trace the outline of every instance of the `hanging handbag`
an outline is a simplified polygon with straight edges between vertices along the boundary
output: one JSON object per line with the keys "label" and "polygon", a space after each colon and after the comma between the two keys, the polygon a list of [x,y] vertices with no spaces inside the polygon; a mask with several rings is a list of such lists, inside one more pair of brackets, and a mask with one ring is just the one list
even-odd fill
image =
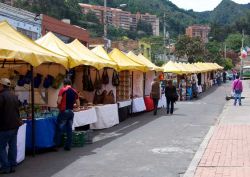
{"label": "hanging handbag", "polygon": [[91,77],[90,69],[88,67],[88,76],[87,74],[88,78],[88,80],[87,78],[88,82],[87,87],[88,85],[87,91],[89,92],[93,92],[94,91],[94,87]]}
{"label": "hanging handbag", "polygon": [[84,67],[83,70],[83,74],[82,79],[83,89],[84,91],[88,91],[88,74],[87,67]]}
{"label": "hanging handbag", "polygon": [[119,79],[119,75],[114,69],[112,79],[112,85],[117,87],[117,85],[118,87],[120,82]]}
{"label": "hanging handbag", "polygon": [[107,93],[107,92],[105,89],[101,94],[100,90],[96,90],[95,93],[94,97],[93,104],[103,104],[103,100],[105,96]]}
{"label": "hanging handbag", "polygon": [[99,72],[100,71],[96,70],[96,78],[94,83],[94,87],[97,91],[98,90],[102,88],[102,83]]}
{"label": "hanging handbag", "polygon": [[102,76],[102,83],[105,85],[109,84],[109,79],[108,72],[106,68],[104,68]]}
{"label": "hanging handbag", "polygon": [[50,75],[47,75],[44,80],[43,85],[44,88],[49,88],[51,85],[52,87],[52,85],[54,81],[54,77]]}
{"label": "hanging handbag", "polygon": [[41,84],[42,80],[42,76],[43,77],[41,74],[37,73],[36,77],[34,79],[34,88],[39,88]]}
{"label": "hanging handbag", "polygon": [[110,92],[108,94],[104,95],[103,104],[114,104],[115,102],[114,94],[112,90],[110,90]]}

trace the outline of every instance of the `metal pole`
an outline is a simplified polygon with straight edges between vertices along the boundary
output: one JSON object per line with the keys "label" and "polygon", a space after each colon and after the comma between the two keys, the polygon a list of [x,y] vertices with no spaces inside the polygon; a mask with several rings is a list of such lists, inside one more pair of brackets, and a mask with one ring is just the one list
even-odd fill
{"label": "metal pole", "polygon": [[[240,57],[241,61],[240,72],[240,78],[242,78],[242,73],[243,75],[242,71],[243,73],[243,61],[241,55]],[[241,52],[243,50],[244,44],[244,30],[242,30],[242,41]]]}
{"label": "metal pole", "polygon": [[32,153],[34,157],[35,155],[35,117],[34,102],[34,70],[32,65],[31,67],[31,114],[32,118],[31,116],[32,120]]}
{"label": "metal pole", "polygon": [[166,15],[164,12],[163,25],[163,29],[164,35],[163,33],[164,37],[163,40],[164,38],[164,61],[166,58],[166,29],[165,25],[166,27],[165,20]]}
{"label": "metal pole", "polygon": [[107,0],[104,0],[104,12],[103,16],[104,30],[104,47],[107,52]]}
{"label": "metal pole", "polygon": [[145,97],[145,93],[146,85],[146,72],[144,72],[143,75],[143,97]]}

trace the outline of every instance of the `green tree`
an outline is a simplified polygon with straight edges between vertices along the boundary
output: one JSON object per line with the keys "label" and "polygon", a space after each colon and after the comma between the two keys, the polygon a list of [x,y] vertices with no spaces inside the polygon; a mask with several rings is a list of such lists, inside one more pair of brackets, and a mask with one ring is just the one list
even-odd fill
{"label": "green tree", "polygon": [[188,36],[184,35],[183,35],[178,38],[178,39],[175,46],[175,53],[177,57],[182,57],[187,56],[189,62],[194,62],[200,58],[204,55],[205,48],[203,43],[200,38],[192,38]]}
{"label": "green tree", "polygon": [[139,20],[137,24],[137,31],[141,31],[145,32],[146,36],[147,34],[148,36],[153,34],[152,25],[149,23],[145,21],[141,20]]}

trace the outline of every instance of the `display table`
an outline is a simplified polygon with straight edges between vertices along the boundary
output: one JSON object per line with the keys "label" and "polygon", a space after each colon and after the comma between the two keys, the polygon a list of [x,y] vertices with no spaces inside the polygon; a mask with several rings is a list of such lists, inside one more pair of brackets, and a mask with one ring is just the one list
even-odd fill
{"label": "display table", "polygon": [[165,94],[162,94],[160,99],[158,103],[158,108],[166,107],[166,103],[167,105],[166,100]]}
{"label": "display table", "polygon": [[95,107],[90,109],[77,112],[74,112],[74,118],[73,125],[73,129],[74,131],[75,127],[78,127],[94,123],[98,122],[97,121],[97,116]]}
{"label": "display table", "polygon": [[[48,118],[40,118],[35,120],[35,147],[39,149],[40,148],[46,148],[53,147],[54,145],[54,138],[56,127],[56,117],[52,117]],[[31,149],[32,147],[32,122],[33,121],[29,120],[24,121],[27,123],[26,140],[26,147],[27,149]]]}
{"label": "display table", "polygon": [[132,113],[135,113],[145,111],[146,109],[145,103],[143,97],[138,97],[140,98],[134,98],[132,102]]}
{"label": "display table", "polygon": [[154,104],[153,99],[150,98],[150,96],[145,96],[144,99],[145,104],[146,108],[146,111],[150,111],[154,110]]}
{"label": "display table", "polygon": [[122,101],[118,102],[118,110],[119,118],[119,122],[121,122],[125,120],[129,117],[129,113],[131,112],[131,103],[132,101],[130,100],[126,100],[128,101]]}
{"label": "display table", "polygon": [[109,105],[96,106],[95,109],[96,109],[97,121],[96,123],[90,124],[90,128],[93,129],[102,129],[111,127],[117,124],[119,124],[118,109],[118,105],[116,104],[107,104]]}

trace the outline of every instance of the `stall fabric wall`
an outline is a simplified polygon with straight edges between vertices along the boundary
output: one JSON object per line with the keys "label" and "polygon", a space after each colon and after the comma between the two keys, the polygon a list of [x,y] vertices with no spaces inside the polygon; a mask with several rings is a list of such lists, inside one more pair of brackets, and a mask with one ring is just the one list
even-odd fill
{"label": "stall fabric wall", "polygon": [[[45,77],[49,74],[55,77],[60,73],[64,75],[66,71],[63,66],[57,65],[52,65],[41,65],[38,67],[34,68],[34,78],[38,72],[40,74],[43,76],[42,82],[39,88],[35,90],[35,103],[38,104],[48,104],[48,106],[53,107],[57,107],[57,103],[56,102],[59,91],[59,89],[61,88],[57,89],[52,88],[46,89],[43,88],[43,82]],[[20,65],[18,66],[16,65],[9,67],[4,68],[0,70],[0,76],[3,77],[9,77],[14,70],[19,72],[21,75],[25,75],[30,68],[30,66],[28,65]],[[22,87],[16,86],[15,91],[18,97],[21,101],[24,101],[25,99],[29,101],[30,99],[30,85],[25,85]],[[47,103],[42,100],[40,93],[44,96],[45,96],[46,91],[48,94],[48,101]],[[18,81],[18,76],[17,79]]]}
{"label": "stall fabric wall", "polygon": [[145,89],[145,95],[150,95],[151,89],[151,84],[153,80],[155,77],[155,71],[150,71],[146,73]]}
{"label": "stall fabric wall", "polygon": [[202,73],[201,76],[201,84],[203,85],[205,82],[205,73]]}
{"label": "stall fabric wall", "polygon": [[[86,100],[88,100],[88,102],[92,103],[94,98],[95,91],[91,92],[83,91],[82,76],[83,78],[83,69],[78,68],[77,70],[76,68],[76,76],[74,86],[78,91],[82,92],[83,95]],[[113,92],[116,99],[116,87],[113,86],[112,83],[113,69],[108,69],[109,80],[109,84],[106,85],[102,84],[102,86],[101,93],[104,89],[105,90],[108,92],[111,90],[113,90]],[[91,73],[91,79],[93,84],[94,84],[96,77],[96,70],[93,68],[90,69]],[[101,70],[99,70],[100,77],[102,77],[103,69]]]}
{"label": "stall fabric wall", "polygon": [[137,71],[133,71],[133,96],[135,96],[142,97],[143,95],[143,72]]}

